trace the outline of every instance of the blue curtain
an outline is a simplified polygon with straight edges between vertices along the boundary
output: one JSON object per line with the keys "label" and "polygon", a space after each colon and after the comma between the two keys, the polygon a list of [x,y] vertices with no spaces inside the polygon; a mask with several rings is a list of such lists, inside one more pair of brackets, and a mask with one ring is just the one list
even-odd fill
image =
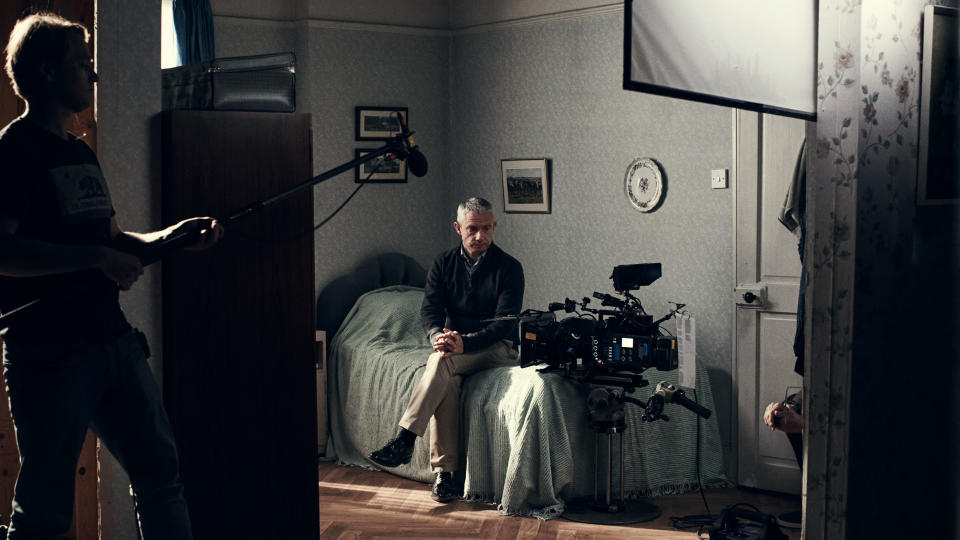
{"label": "blue curtain", "polygon": [[173,0],[172,6],[174,24],[181,65],[197,63],[214,59],[214,43],[212,14],[209,0]]}

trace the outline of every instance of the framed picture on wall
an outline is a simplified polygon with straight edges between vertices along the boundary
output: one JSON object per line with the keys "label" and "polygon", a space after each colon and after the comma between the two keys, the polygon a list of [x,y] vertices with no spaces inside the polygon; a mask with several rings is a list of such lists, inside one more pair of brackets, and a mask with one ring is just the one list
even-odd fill
{"label": "framed picture on wall", "polygon": [[960,204],[960,159],[957,152],[960,147],[960,116],[958,84],[960,80],[960,66],[958,10],[940,6],[929,5],[924,8],[920,108],[920,126],[918,168],[917,203],[923,205]]}
{"label": "framed picture on wall", "polygon": [[501,167],[504,201],[504,211],[508,213],[551,213],[550,201],[551,197],[550,160],[542,158],[540,159],[507,159],[501,160]]}
{"label": "framed picture on wall", "polygon": [[386,140],[400,133],[400,124],[397,116],[402,115],[403,119],[408,122],[408,109],[404,107],[379,107],[357,106],[355,110],[355,130],[356,140]]}
{"label": "framed picture on wall", "polygon": [[[355,183],[407,183],[407,169],[405,160],[397,160],[393,159],[377,158],[355,167]],[[376,149],[371,148],[369,149],[356,149],[355,156],[358,159]]]}

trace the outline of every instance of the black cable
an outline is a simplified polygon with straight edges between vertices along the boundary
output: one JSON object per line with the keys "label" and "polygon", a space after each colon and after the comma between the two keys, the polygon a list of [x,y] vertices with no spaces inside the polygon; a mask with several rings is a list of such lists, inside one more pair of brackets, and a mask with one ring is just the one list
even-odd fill
{"label": "black cable", "polygon": [[[698,414],[697,416],[696,456],[696,472],[698,486],[707,514],[701,514],[676,517],[669,517],[675,529],[684,530],[697,528],[697,535],[699,539],[704,527],[713,526],[720,516],[717,514],[711,514],[701,480],[701,418]],[[695,403],[699,405],[696,389],[692,389]]]}
{"label": "black cable", "polygon": [[272,240],[255,235],[238,231],[231,231],[231,236],[236,236],[248,240],[265,244],[281,244],[297,240],[319,229],[341,211],[345,206],[380,168],[386,160],[384,157],[380,157],[373,169],[367,176],[337,208],[323,220],[310,230],[306,230],[289,236],[285,238]]}
{"label": "black cable", "polygon": [[[710,512],[709,506],[706,499],[701,480],[701,466],[700,461],[701,445],[700,441],[701,437],[701,419],[700,415],[697,415],[697,427],[696,448],[697,478],[699,489],[701,495],[708,515]],[[694,387],[692,390],[695,403],[699,405],[696,389]]]}
{"label": "black cable", "polygon": [[[722,514],[711,514],[709,508],[701,480],[701,466],[700,462],[701,446],[700,442],[701,436],[701,418],[697,415],[696,459],[697,465],[697,480],[699,489],[707,514],[690,515],[678,517],[669,517],[675,529],[682,530],[697,528],[697,535],[698,539],[705,540],[701,535],[705,527],[713,527],[721,518]],[[748,508],[759,514],[762,513],[756,506],[748,503],[737,503],[724,510],[724,513],[739,507]],[[695,403],[700,405],[695,387],[692,391]]]}
{"label": "black cable", "polygon": [[697,514],[678,517],[676,515],[669,518],[675,529],[682,530],[697,528],[701,528],[705,526],[710,526],[714,524],[718,516],[713,514]]}
{"label": "black cable", "polygon": [[372,171],[368,176],[363,183],[360,183],[347,199],[345,199],[343,203],[326,218],[313,228],[311,232],[316,231],[325,224],[337,214],[356,194],[362,187],[366,185],[366,181],[376,171]]}

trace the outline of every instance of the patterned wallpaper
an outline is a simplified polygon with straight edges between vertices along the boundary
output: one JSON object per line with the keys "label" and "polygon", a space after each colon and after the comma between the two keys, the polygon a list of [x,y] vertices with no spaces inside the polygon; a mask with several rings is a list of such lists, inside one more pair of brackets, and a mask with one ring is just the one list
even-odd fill
{"label": "patterned wallpaper", "polygon": [[[297,56],[297,111],[312,113],[314,174],[318,174],[353,159],[355,148],[377,148],[377,141],[354,141],[354,106],[408,106],[411,129],[417,132],[416,140],[429,161],[430,172],[421,179],[410,175],[407,184],[370,184],[363,187],[345,208],[315,234],[315,277],[318,290],[368,256],[385,251],[400,251],[413,257],[426,267],[445,245],[447,221],[445,167],[447,124],[449,37],[441,33],[408,33],[351,29],[307,23],[279,23],[227,17],[215,17],[216,55],[230,56],[294,50]],[[356,188],[352,170],[314,187],[316,223],[332,213]]]}
{"label": "patterned wallpaper", "polygon": [[[382,31],[313,23],[286,23],[227,17],[215,17],[218,57],[294,49],[298,57],[298,107],[313,114],[316,173],[352,158],[354,105],[408,105],[412,124],[432,172],[405,185],[367,185],[344,210],[317,234],[316,274],[318,288],[369,254],[386,249],[405,251],[427,266],[438,251],[457,242],[452,226],[458,201],[475,194],[493,201],[498,212],[497,242],[524,262],[528,284],[524,307],[545,308],[547,302],[611,291],[610,272],[617,263],[662,262],[664,277],[638,293],[648,311],[659,316],[671,309],[668,301],[684,302],[698,319],[698,355],[710,368],[724,443],[730,445],[731,359],[732,208],[731,191],[709,189],[709,170],[731,167],[732,119],[729,109],[621,90],[622,13],[609,11],[584,17],[450,34]],[[550,157],[553,169],[553,210],[549,215],[502,214],[501,158]],[[662,164],[668,185],[663,205],[655,213],[643,214],[631,208],[623,193],[623,177],[628,164],[636,157],[653,157]],[[316,188],[316,219],[328,215],[355,187],[349,174]]]}
{"label": "patterned wallpaper", "polygon": [[[159,124],[156,120],[160,109],[160,44],[159,3],[151,0],[99,0],[96,4],[96,24],[98,28],[96,39],[97,69],[101,81],[97,86],[97,154],[110,188],[121,228],[133,231],[150,231],[160,226],[160,207]],[[101,510],[100,528],[102,539],[136,538],[138,534],[128,476],[105,447],[101,446],[98,475]],[[129,321],[147,335],[154,353],[150,361],[156,378],[162,383],[162,358],[160,280],[161,264],[149,266],[133,289],[121,295],[121,303]],[[156,20],[143,15],[151,12],[156,13]]]}
{"label": "patterned wallpaper", "polygon": [[[890,506],[890,493],[912,478],[955,477],[957,450],[957,434],[946,433],[937,444],[906,450],[899,444],[898,426],[919,433],[940,431],[944,423],[956,425],[957,416],[929,420],[916,411],[956,409],[956,394],[921,395],[907,408],[889,399],[891,387],[901,380],[903,367],[913,359],[923,360],[926,374],[956,374],[956,332],[949,324],[957,319],[957,276],[960,272],[960,219],[955,208],[916,206],[922,18],[926,0],[829,0],[820,2],[818,88],[819,110],[812,164],[814,185],[809,201],[814,233],[808,240],[808,253],[814,254],[806,269],[811,273],[811,326],[808,371],[811,440],[807,454],[814,457],[808,479],[808,538],[867,538],[909,529],[911,537],[926,537],[917,526],[944,531],[945,523],[918,525],[912,514],[932,511],[924,505],[935,500],[951,505],[949,492],[926,493],[923,501],[901,504],[882,521],[874,520],[876,509]],[[910,321],[921,322],[923,339],[909,329]],[[938,3],[956,6],[956,1]]]}
{"label": "patterned wallpaper", "polygon": [[[663,278],[637,292],[648,312],[660,316],[669,312],[669,301],[683,302],[697,319],[697,356],[710,368],[724,445],[730,445],[732,286],[732,190],[710,190],[709,173],[712,168],[732,168],[732,120],[731,109],[622,90],[622,11],[525,25],[454,34],[452,66],[449,207],[474,194],[491,200],[498,212],[497,242],[524,264],[527,284],[524,307],[545,309],[549,302],[592,295],[593,291],[612,292],[611,272],[614,265],[647,262],[662,262]],[[507,158],[548,158],[552,160],[552,210],[550,214],[504,214],[499,160]],[[644,214],[631,207],[624,194],[624,173],[636,157],[652,157],[661,163],[668,188],[660,209]],[[656,384],[656,371],[647,373]]]}

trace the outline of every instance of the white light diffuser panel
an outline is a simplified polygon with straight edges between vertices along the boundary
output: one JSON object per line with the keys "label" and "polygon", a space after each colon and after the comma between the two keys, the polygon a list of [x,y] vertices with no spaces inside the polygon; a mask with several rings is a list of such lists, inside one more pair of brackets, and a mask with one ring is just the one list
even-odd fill
{"label": "white light diffuser panel", "polygon": [[626,0],[625,16],[624,89],[634,90],[813,120],[816,116],[816,34],[817,0]]}

